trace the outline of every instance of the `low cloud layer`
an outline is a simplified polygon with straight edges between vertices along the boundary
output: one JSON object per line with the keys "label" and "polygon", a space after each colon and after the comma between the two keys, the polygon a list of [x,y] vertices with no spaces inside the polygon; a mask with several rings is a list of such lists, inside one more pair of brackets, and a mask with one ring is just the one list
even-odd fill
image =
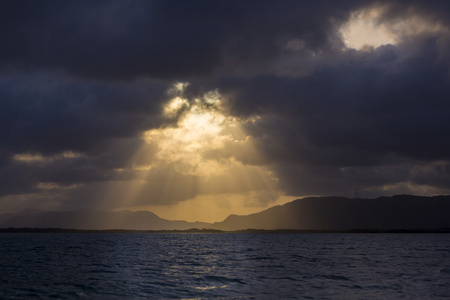
{"label": "low cloud layer", "polygon": [[[0,53],[0,210],[7,211],[34,208],[58,209],[142,207],[146,205],[175,205],[189,199],[219,195],[238,195],[249,198],[248,206],[268,206],[282,196],[336,195],[372,197],[405,193],[430,195],[450,193],[450,5],[443,1],[300,1],[194,1],[20,1],[1,1],[0,6],[0,35],[3,41]],[[350,29],[358,20],[369,20],[372,31],[382,30],[376,45],[352,46],[359,40]]]}

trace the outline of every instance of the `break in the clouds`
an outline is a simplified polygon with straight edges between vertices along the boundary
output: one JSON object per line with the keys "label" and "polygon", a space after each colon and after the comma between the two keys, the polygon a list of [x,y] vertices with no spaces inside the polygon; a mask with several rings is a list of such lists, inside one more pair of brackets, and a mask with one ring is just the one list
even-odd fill
{"label": "break in the clouds", "polygon": [[266,207],[287,198],[314,195],[353,195],[354,191],[367,197],[405,193],[432,195],[450,193],[450,4],[443,1],[91,1],[1,1],[0,9],[0,210],[12,211],[28,208],[62,209],[99,208],[105,209],[150,208],[173,209],[191,207],[191,213],[207,208],[237,213],[256,207]]}

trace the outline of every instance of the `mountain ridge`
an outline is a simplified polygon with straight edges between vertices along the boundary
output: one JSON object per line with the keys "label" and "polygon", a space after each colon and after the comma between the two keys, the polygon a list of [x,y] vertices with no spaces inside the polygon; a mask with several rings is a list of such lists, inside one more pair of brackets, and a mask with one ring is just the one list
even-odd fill
{"label": "mountain ridge", "polygon": [[148,211],[66,211],[59,212],[55,211],[45,211],[31,214],[16,214],[0,223],[0,227],[6,228],[9,227],[50,228],[64,228],[75,229],[98,230],[118,229],[141,230],[183,230],[193,228],[203,228],[208,227],[211,223],[201,222],[189,222],[181,220],[168,220],[161,218],[152,212]]}
{"label": "mountain ridge", "polygon": [[402,195],[395,195],[390,197],[380,197],[372,199],[337,197],[310,197],[299,199],[252,214],[244,216],[231,215],[221,222],[213,223],[209,228],[230,231],[249,228],[269,230],[284,229],[317,230],[341,230],[364,229],[432,229],[450,227],[450,196],[443,195],[430,197],[424,196]]}
{"label": "mountain ridge", "polygon": [[67,211],[63,212],[31,210],[14,213],[0,214],[0,228],[58,228],[88,230],[185,230],[193,228],[228,231],[235,231],[251,229],[260,230],[310,230],[314,231],[329,230],[387,230],[394,229],[401,230],[450,228],[450,195],[432,196],[395,195],[388,197],[380,197],[372,199],[338,197],[333,196],[325,197],[309,197],[295,200],[282,205],[278,205],[253,214],[245,215],[232,214],[220,222],[211,223],[201,222],[191,222],[180,220],[166,220],[149,211]]}

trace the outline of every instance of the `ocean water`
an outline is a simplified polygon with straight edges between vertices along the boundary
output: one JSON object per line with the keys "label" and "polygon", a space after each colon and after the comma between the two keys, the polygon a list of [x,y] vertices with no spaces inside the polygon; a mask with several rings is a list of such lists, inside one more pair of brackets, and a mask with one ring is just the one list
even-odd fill
{"label": "ocean water", "polygon": [[0,234],[0,299],[27,299],[35,297],[61,299],[83,298],[90,299],[196,299],[203,298],[265,299],[450,299],[450,234],[310,234],[226,233],[220,234],[90,233],[16,234]]}

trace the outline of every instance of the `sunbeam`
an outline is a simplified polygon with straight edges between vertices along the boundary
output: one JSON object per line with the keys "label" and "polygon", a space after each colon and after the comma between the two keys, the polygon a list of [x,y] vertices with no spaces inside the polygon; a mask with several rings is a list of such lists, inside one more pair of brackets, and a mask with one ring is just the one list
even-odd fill
{"label": "sunbeam", "polygon": [[[254,212],[284,197],[277,189],[277,177],[265,167],[243,164],[236,155],[243,152],[259,155],[244,131],[242,124],[257,119],[240,119],[228,114],[220,94],[217,90],[207,92],[197,98],[189,99],[182,96],[183,92],[188,83],[178,83],[173,86],[168,94],[176,94],[162,108],[162,115],[173,122],[163,127],[146,131],[141,138],[145,141],[126,165],[130,167],[116,170],[125,179],[129,175],[135,183],[119,184],[108,193],[109,198],[121,194],[122,208],[133,210],[140,209],[151,210],[169,219],[178,219],[213,222],[222,219],[231,213],[243,213]],[[128,186],[125,191],[121,190],[124,186]]]}

